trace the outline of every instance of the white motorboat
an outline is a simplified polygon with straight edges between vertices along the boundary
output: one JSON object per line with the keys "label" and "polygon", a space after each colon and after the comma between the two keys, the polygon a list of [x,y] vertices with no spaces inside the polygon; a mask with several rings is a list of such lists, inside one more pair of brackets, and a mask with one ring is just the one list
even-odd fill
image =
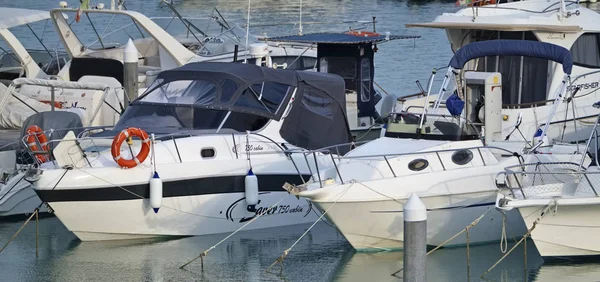
{"label": "white motorboat", "polygon": [[[600,244],[597,239],[600,235],[598,231],[600,227],[596,216],[600,214],[600,199],[598,195],[600,187],[600,171],[596,165],[587,169],[579,163],[541,162],[537,163],[523,164],[507,167],[499,177],[498,186],[501,190],[497,196],[496,207],[505,211],[518,210],[528,229],[532,229],[531,236],[539,253],[543,257],[564,257],[595,256],[600,255]],[[598,143],[597,137],[593,134],[588,141],[588,147],[593,141],[597,151]],[[596,103],[595,107],[600,107],[600,103]],[[598,126],[597,120],[594,129]]]}
{"label": "white motorboat", "polygon": [[[136,11],[113,9],[84,9],[80,22],[70,23],[68,19],[76,18],[79,9],[69,8],[58,8],[50,11],[50,15],[65,49],[72,59],[57,75],[64,80],[75,81],[83,75],[112,74],[117,80],[122,81],[121,73],[123,58],[123,52],[126,43],[131,37],[139,54],[138,81],[141,91],[152,82],[158,72],[178,67],[191,62],[226,62],[245,61],[261,65],[268,63],[279,68],[310,69],[314,68],[316,50],[310,46],[298,44],[282,44],[275,42],[262,42],[250,33],[246,39],[246,31],[235,25],[225,22],[218,18],[203,19],[185,18],[178,15],[168,18],[150,18]],[[86,68],[93,63],[96,68]],[[96,30],[95,34],[89,31]]]}
{"label": "white motorboat", "polygon": [[[216,63],[191,63],[179,68],[161,72],[147,91],[129,106],[113,130],[86,138],[77,138],[71,134],[58,142],[52,153],[54,161],[43,163],[37,168],[30,168],[26,177],[42,200],[47,203],[64,225],[83,241],[139,238],[161,236],[184,236],[231,232],[256,218],[246,229],[284,226],[315,221],[317,215],[308,201],[294,197],[281,188],[285,182],[300,184],[307,180],[317,163],[322,167],[331,162],[332,155],[303,155],[301,148],[314,149],[352,141],[345,114],[344,80],[339,76],[314,72],[274,69],[248,64]],[[132,134],[142,135],[142,140],[121,147],[125,137]],[[154,173],[162,179],[162,190],[158,190]],[[130,155],[139,153],[135,159]]]}
{"label": "white motorboat", "polygon": [[[45,11],[11,8],[0,8],[0,43],[4,46],[1,60],[0,77],[3,83],[0,87],[0,128],[3,128],[3,143],[0,148],[2,161],[0,165],[0,217],[19,215],[31,212],[42,203],[31,188],[30,184],[22,179],[24,170],[33,160],[22,159],[18,153],[23,145],[21,138],[33,121],[43,127],[48,126],[59,131],[69,125],[88,126],[112,126],[119,117],[118,109],[122,103],[122,95],[121,84],[109,77],[85,76],[74,82],[51,79],[66,62],[62,52],[50,49],[45,45],[44,34],[40,35],[34,32],[34,26],[50,18],[49,13]],[[19,39],[27,38],[27,36],[36,38],[44,49],[45,54],[27,49]],[[60,119],[61,114],[44,114],[55,110],[73,112],[77,114],[79,123],[72,123],[64,119]],[[63,121],[63,123],[50,123],[53,119]],[[26,34],[22,29],[26,29],[34,35]]]}
{"label": "white motorboat", "polygon": [[[277,68],[300,70],[313,70],[317,64],[317,46],[308,42],[290,42],[276,38],[254,36],[237,26],[218,17],[206,19],[192,18],[184,18],[173,9],[175,16],[167,18],[162,17],[150,18],[134,11],[111,9],[96,9],[82,10],[85,15],[78,23],[69,23],[68,18],[74,18],[78,9],[61,8],[50,11],[51,18],[71,60],[57,75],[63,80],[77,81],[83,75],[97,75],[113,77],[122,83],[123,53],[125,42],[131,38],[139,54],[138,67],[138,88],[140,92],[150,85],[160,71],[175,68],[191,62],[242,62]],[[370,115],[376,116],[375,105],[380,98],[372,86],[373,73],[366,72],[364,78],[352,77],[355,85],[361,78],[370,88],[364,99],[369,98],[369,112],[363,109],[361,114],[351,120],[351,128],[355,136],[375,132],[371,137],[379,137],[378,131],[371,128],[372,120]],[[353,98],[347,99],[349,108],[354,112],[365,107],[366,102],[356,102],[356,93]],[[372,60],[373,51],[362,55],[363,60]],[[386,38],[382,35],[372,39],[381,42]],[[338,62],[336,66],[340,68],[348,67],[342,62]],[[374,63],[371,62],[366,71],[372,71]],[[100,30],[100,26],[104,32],[90,33],[90,30]],[[358,36],[347,36],[355,41]],[[361,65],[357,65],[351,70],[356,71]],[[354,86],[350,88],[356,92],[359,88]],[[92,63],[96,68],[88,68]],[[370,122],[362,122],[366,118]]]}
{"label": "white motorboat", "polygon": [[[317,176],[318,180],[305,185],[308,189],[297,194],[302,197],[310,199],[340,231],[357,250],[397,249],[402,247],[403,233],[402,204],[415,192],[424,202],[428,210],[428,245],[439,245],[485,214],[477,226],[470,229],[470,243],[482,243],[500,240],[503,226],[502,214],[493,209],[496,190],[494,177],[507,166],[524,162],[580,160],[582,156],[575,145],[555,145],[541,149],[541,144],[548,145],[551,141],[542,134],[533,146],[522,143],[519,151],[507,150],[514,147],[513,142],[503,142],[500,91],[500,73],[488,73],[470,74],[466,72],[466,76],[478,75],[484,82],[485,92],[467,91],[465,111],[452,105],[461,104],[451,97],[445,103],[451,115],[431,114],[439,100],[434,103],[433,109],[428,106],[417,112],[400,112],[389,117],[386,135],[391,132],[395,138],[380,138],[363,145],[340,157],[337,166],[322,170]],[[516,55],[533,56],[562,63],[565,75],[561,80],[562,87],[558,88],[554,95],[553,112],[559,106],[564,93],[572,65],[569,51],[559,46],[546,43],[505,40],[471,43],[460,49],[451,60],[449,73],[456,73],[469,61],[476,57],[488,55]],[[525,234],[525,227],[516,213],[506,213],[509,228],[505,234],[510,237],[519,236]],[[483,123],[478,123],[472,115],[472,101],[483,98],[485,105]],[[448,246],[465,244],[465,236],[460,236],[446,244]],[[553,119],[549,118],[546,122],[538,125],[542,132],[547,132]],[[484,140],[480,139],[480,129],[484,132]]]}
{"label": "white motorboat", "polygon": [[[485,5],[487,1],[471,1],[478,2],[453,13],[444,13],[431,22],[423,23],[409,24],[406,26],[445,29],[453,52],[470,43],[500,39],[546,42],[570,49],[574,61],[571,77],[571,84],[567,86],[568,96],[572,98],[556,111],[553,124],[547,134],[550,139],[585,142],[597,114],[588,106],[600,99],[599,84],[600,77],[598,56],[600,50],[597,38],[600,34],[600,14],[574,1],[550,0],[529,0]],[[564,74],[557,64],[536,58],[524,56],[486,56],[470,62],[465,69],[489,72],[498,72],[502,74],[503,126],[503,135],[507,137],[520,114],[524,120],[519,129],[526,138],[531,138],[537,131],[538,124],[549,116],[553,98],[546,94],[556,92]],[[511,134],[509,140],[524,141],[519,134]],[[463,89],[468,82],[463,79],[456,84]],[[408,101],[407,105],[423,105],[421,101]],[[563,129],[564,121],[570,121],[573,125]]]}

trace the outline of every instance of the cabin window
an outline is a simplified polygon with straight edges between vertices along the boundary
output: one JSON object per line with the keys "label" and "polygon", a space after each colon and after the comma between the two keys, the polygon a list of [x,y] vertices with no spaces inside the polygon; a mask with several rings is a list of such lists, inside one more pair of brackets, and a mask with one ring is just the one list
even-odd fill
{"label": "cabin window", "polygon": [[[284,56],[272,56],[271,59],[273,64],[276,64],[278,69],[301,70],[313,70],[316,66],[317,59],[313,57]],[[253,58],[247,58],[246,61],[249,64],[255,64],[257,59]],[[237,62],[242,62],[245,60],[239,58]]]}
{"label": "cabin window", "polygon": [[235,103],[236,106],[264,111],[265,109],[270,113],[275,114],[279,111],[284,100],[292,91],[293,87],[280,83],[265,81],[265,82],[254,84],[249,87],[245,90],[242,93]]}
{"label": "cabin window", "polygon": [[272,59],[273,64],[277,64],[279,68],[280,67],[287,63],[286,69],[297,70],[305,70],[314,69],[316,66],[317,59],[313,57],[308,57],[286,56],[273,56]]}
{"label": "cabin window", "polygon": [[214,101],[216,93],[216,86],[211,82],[203,80],[179,80],[175,81],[172,81],[154,89],[142,98],[142,101],[146,102],[165,103],[199,105],[211,105]]}
{"label": "cabin window", "polygon": [[213,148],[203,148],[201,151],[201,157],[204,158],[214,158],[215,156],[215,149]]}
{"label": "cabin window", "polygon": [[370,59],[366,58],[362,58],[361,61],[361,100],[362,102],[366,102],[370,101],[371,87],[371,63]]}
{"label": "cabin window", "polygon": [[580,36],[575,42],[571,48],[572,55],[574,64],[580,66],[587,68],[600,68],[600,33],[585,33]]}
{"label": "cabin window", "polygon": [[337,74],[338,75],[345,79],[355,79],[357,70],[356,69],[356,59],[352,57],[325,57],[320,59],[320,67],[319,71],[321,72]]}
{"label": "cabin window", "polygon": [[[504,107],[516,107],[521,108],[532,107],[544,102],[547,100],[548,68],[549,64],[548,60],[539,58],[516,56],[488,56],[477,60],[473,60],[473,65],[477,71],[491,72],[500,72],[502,75],[502,87],[503,103]],[[472,31],[472,41],[482,41],[500,39],[506,39],[538,41],[533,32],[515,32],[483,31]]]}
{"label": "cabin window", "polygon": [[415,159],[408,164],[408,168],[413,171],[421,171],[428,167],[429,164],[427,160],[423,159]]}
{"label": "cabin window", "polygon": [[235,81],[228,79],[224,79],[221,83],[221,91],[220,104],[225,104],[229,102],[239,87],[237,83]]}
{"label": "cabin window", "polygon": [[454,152],[451,157],[452,161],[456,164],[459,165],[464,165],[468,163],[473,159],[473,155],[471,151],[469,150],[461,150]]}
{"label": "cabin window", "polygon": [[306,85],[303,92],[302,101],[304,107],[315,114],[333,120],[333,113],[332,109],[331,100],[328,99],[322,96],[324,95],[319,95],[320,91],[311,86]]}

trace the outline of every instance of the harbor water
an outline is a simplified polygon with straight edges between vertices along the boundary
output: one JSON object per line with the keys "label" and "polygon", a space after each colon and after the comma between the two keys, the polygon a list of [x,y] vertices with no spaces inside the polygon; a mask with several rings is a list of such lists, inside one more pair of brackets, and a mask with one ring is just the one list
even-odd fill
{"label": "harbor water", "polygon": [[[39,220],[39,253],[36,259],[36,223],[31,221],[0,255],[0,282],[29,281],[402,281],[401,272],[396,276],[391,275],[402,267],[402,252],[357,253],[337,230],[325,222],[318,223],[300,240],[283,260],[283,266],[277,264],[266,271],[310,226],[310,224],[239,232],[208,253],[201,266],[200,259],[183,269],[179,267],[223,239],[227,234],[179,238],[93,242],[81,242],[54,217]],[[419,92],[415,82],[419,80],[425,85],[432,69],[447,65],[452,53],[444,30],[415,28],[410,30],[403,27],[407,23],[431,21],[439,14],[458,10],[453,1],[346,0],[332,1],[303,0],[302,15],[304,33],[347,30],[349,21],[377,19],[377,31],[403,35],[421,35],[419,39],[399,40],[381,44],[375,58],[376,71],[375,79],[388,93],[400,96]],[[570,260],[544,261],[537,252],[532,241],[527,241],[526,246],[521,244],[487,275],[479,277],[503,256],[499,243],[471,246],[467,257],[467,248],[449,248],[437,250],[427,257],[427,281],[600,281],[600,261],[574,261]],[[300,0],[251,0],[250,33],[261,35],[285,35],[298,31],[295,25],[267,25],[274,23],[298,23]],[[227,21],[242,25],[246,23],[248,0],[211,1],[197,0],[174,0],[174,6],[183,16],[201,18],[213,15],[215,5]],[[172,12],[156,0],[130,0],[125,2],[128,9],[137,11],[149,16],[171,16]],[[1,6],[48,10],[58,6],[58,1],[46,0],[1,1]],[[23,221],[11,222],[0,222],[0,245],[4,245],[22,225]],[[51,49],[58,45],[57,38],[45,37],[45,42]],[[69,6],[79,6],[79,1],[69,0]],[[600,10],[600,5],[592,2],[591,9]],[[516,240],[509,237],[508,248],[512,247]],[[312,22],[331,22],[336,24],[308,24]],[[93,31],[89,31],[90,38],[94,37]]]}

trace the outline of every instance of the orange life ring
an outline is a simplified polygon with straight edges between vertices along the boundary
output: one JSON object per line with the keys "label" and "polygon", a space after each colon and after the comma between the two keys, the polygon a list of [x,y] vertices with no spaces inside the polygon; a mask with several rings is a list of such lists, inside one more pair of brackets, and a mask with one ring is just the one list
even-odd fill
{"label": "orange life ring", "polygon": [[[26,141],[28,146],[32,152],[38,152],[40,151],[38,147],[38,141],[42,152],[48,152],[48,140],[43,130],[39,126],[35,125],[30,125],[26,131],[27,137]],[[45,154],[34,153],[36,159],[42,163],[49,161],[49,156]]]}
{"label": "orange life ring", "polygon": [[[144,162],[148,155],[150,151],[150,140],[148,134],[143,130],[139,128],[126,128],[119,133],[113,140],[111,148],[111,153],[113,158],[120,167],[131,168],[136,166]],[[120,148],[122,143],[127,139],[134,136],[139,137],[142,141],[142,145],[139,153],[132,159],[123,159],[120,155]]]}
{"label": "orange life ring", "polygon": [[481,0],[476,2],[472,2],[466,5],[469,7],[478,6],[484,6],[490,4],[496,4],[496,0]]}
{"label": "orange life ring", "polygon": [[354,30],[346,32],[346,34],[355,35],[353,36],[368,37],[376,37],[380,36],[380,34],[375,32],[363,31],[357,30]]}

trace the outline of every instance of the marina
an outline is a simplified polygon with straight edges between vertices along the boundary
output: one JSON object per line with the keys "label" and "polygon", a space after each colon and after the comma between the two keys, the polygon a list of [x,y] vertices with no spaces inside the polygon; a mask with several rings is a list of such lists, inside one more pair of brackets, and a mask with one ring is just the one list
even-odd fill
{"label": "marina", "polygon": [[0,281],[366,281],[597,281],[600,247],[596,241],[600,183],[599,169],[600,77],[600,6],[594,1],[539,0],[517,1],[345,1],[333,3],[308,0],[152,1],[61,1],[54,3],[27,0],[0,4]]}

